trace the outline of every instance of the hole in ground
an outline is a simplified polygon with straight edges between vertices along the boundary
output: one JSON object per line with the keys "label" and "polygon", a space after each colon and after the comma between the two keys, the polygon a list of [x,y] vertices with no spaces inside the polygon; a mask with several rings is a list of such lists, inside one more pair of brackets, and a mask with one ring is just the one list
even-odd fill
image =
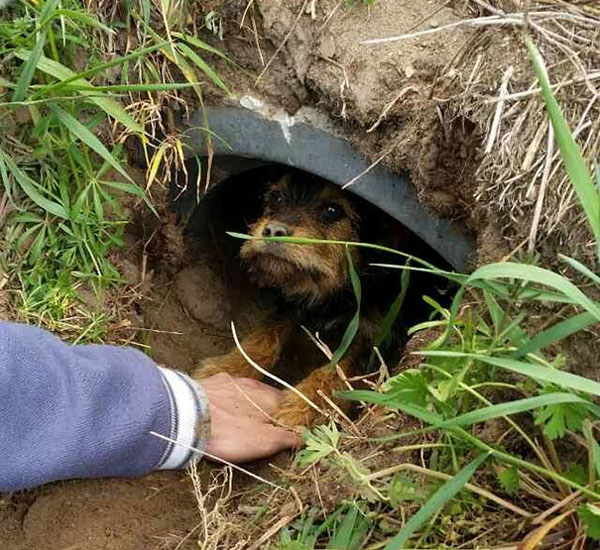
{"label": "hole in ground", "polygon": [[[217,157],[211,179],[213,188],[204,196],[193,187],[204,162],[191,159],[187,164],[187,185],[173,185],[172,200],[181,226],[185,227],[185,235],[177,246],[185,247],[186,260],[178,270],[165,272],[154,293],[152,306],[145,309],[146,320],[155,327],[151,343],[157,359],[190,372],[201,359],[229,351],[234,346],[229,323],[233,319],[241,336],[247,335],[273,315],[293,317],[295,328],[283,351],[276,373],[292,383],[301,379],[313,368],[327,362],[323,355],[309,339],[301,325],[320,336],[332,350],[336,349],[356,309],[355,299],[347,277],[344,290],[314,307],[281,297],[280,289],[261,288],[248,276],[248,264],[242,262],[239,251],[244,241],[226,235],[228,231],[244,233],[264,214],[263,198],[268,184],[279,180],[287,174],[300,185],[328,187],[334,185],[305,172],[282,165],[251,159]],[[399,264],[405,262],[400,256],[360,249],[361,259],[356,258],[362,283],[361,326],[359,347],[369,349],[387,311],[400,291],[402,271],[369,266],[373,263]],[[433,249],[391,217],[359,197],[343,192],[359,215],[358,230],[361,241],[393,247],[428,261],[443,269],[449,269],[449,265]],[[392,368],[402,351],[407,327],[428,319],[432,309],[421,297],[427,295],[445,305],[451,298],[443,280],[414,272],[398,323],[404,328],[395,332],[397,337],[384,355]],[[299,210],[303,216],[320,200],[314,197]],[[367,364],[369,353],[362,353],[360,363]],[[326,248],[340,245],[321,245]]]}

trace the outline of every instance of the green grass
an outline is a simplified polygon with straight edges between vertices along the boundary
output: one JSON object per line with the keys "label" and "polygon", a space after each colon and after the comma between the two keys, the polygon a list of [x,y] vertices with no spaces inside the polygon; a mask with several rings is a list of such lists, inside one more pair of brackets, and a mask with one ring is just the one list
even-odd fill
{"label": "green grass", "polygon": [[[317,510],[313,509],[293,524],[280,532],[280,541],[276,546],[277,550],[315,550],[320,547],[329,550],[359,550],[362,546],[371,523],[369,519],[365,517],[365,507],[352,502],[342,505],[322,522],[317,522],[315,518]],[[326,546],[321,545],[324,539]]]}
{"label": "green grass", "polygon": [[[141,184],[132,180],[121,145],[129,134],[144,142],[156,178],[162,164],[168,161],[167,149],[180,157],[184,154],[179,138],[156,143],[145,106],[160,106],[168,95],[192,90],[201,100],[202,86],[209,82],[228,94],[227,87],[204,56],[224,55],[179,27],[182,13],[168,1],[156,6],[145,0],[127,3],[124,20],[102,21],[75,0],[42,0],[38,2],[21,1],[10,8],[10,17],[0,20],[0,54],[3,60],[0,96],[0,190],[8,197],[11,212],[4,227],[0,266],[9,277],[15,303],[24,318],[56,328],[73,324],[86,328],[88,339],[99,339],[103,332],[95,328],[110,325],[100,312],[81,301],[81,292],[100,293],[123,282],[111,259],[111,250],[122,246],[126,221],[122,204],[144,201],[149,209],[154,209]],[[102,44],[133,23],[140,41],[120,54],[106,57]],[[171,63],[184,78],[182,82],[164,82],[162,69]],[[149,20],[155,21],[158,8],[163,25],[153,30]]]}
{"label": "green grass", "polygon": [[[357,486],[356,497],[322,520],[312,509],[281,532],[276,546],[282,550],[386,548],[456,548],[483,530],[477,519],[492,505],[517,516],[522,534],[535,529],[522,521],[551,507],[538,493],[558,503],[570,499],[576,520],[593,540],[600,540],[600,449],[598,439],[600,384],[564,371],[565,359],[556,349],[565,338],[600,324],[599,271],[564,255],[560,260],[580,277],[572,280],[560,272],[518,262],[484,265],[470,275],[448,272],[397,251],[374,246],[400,259],[379,267],[402,270],[403,289],[389,311],[377,337],[382,341],[401,311],[410,273],[428,272],[455,282],[460,288],[449,310],[429,301],[435,316],[412,330],[435,332],[430,344],[420,352],[422,365],[388,379],[381,391],[344,393],[346,398],[382,405],[395,413],[413,416],[424,425],[420,430],[388,434],[386,442],[422,435],[422,441],[404,447],[422,451],[422,466],[402,463],[382,471],[372,471],[341,447],[349,438],[334,426],[317,428],[306,435],[307,447],[297,458],[304,466],[324,460],[341,471]],[[190,92],[202,106],[204,85],[210,84],[226,95],[230,90],[209,62],[214,56],[231,60],[186,30],[185,3],[143,0],[125,2],[123,20],[103,21],[75,0],[20,1],[0,23],[0,53],[3,61],[0,79],[0,180],[11,211],[3,229],[0,263],[23,318],[72,335],[75,341],[102,341],[114,320],[97,306],[87,304],[81,295],[118,287],[123,280],[111,260],[112,250],[122,246],[126,222],[122,203],[141,200],[153,208],[145,191],[130,175],[121,144],[129,134],[142,140],[149,166],[148,183],[160,178],[161,169],[185,154],[178,134],[157,141],[148,111],[168,105],[168,95]],[[600,256],[600,174],[592,175],[551,91],[546,69],[530,38],[525,39],[567,172],[585,213]],[[333,358],[336,363],[353,340],[360,317],[360,285],[348,253],[357,312]],[[138,40],[111,59],[104,54],[103,41],[119,32],[131,32]],[[536,330],[529,325],[529,312],[542,304],[559,308],[562,314]],[[480,437],[483,428],[494,420],[501,422],[505,433],[493,441]],[[176,73],[181,82],[163,82],[164,71]],[[219,22],[212,15],[205,22],[218,36]],[[539,524],[549,528],[566,506]],[[385,519],[394,514],[402,518],[401,528]],[[364,243],[329,243],[338,246],[372,246]]]}

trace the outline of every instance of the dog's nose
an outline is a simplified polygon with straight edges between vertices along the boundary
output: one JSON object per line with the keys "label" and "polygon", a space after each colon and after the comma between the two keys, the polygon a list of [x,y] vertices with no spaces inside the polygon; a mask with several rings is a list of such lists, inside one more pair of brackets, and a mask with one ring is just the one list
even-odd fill
{"label": "dog's nose", "polygon": [[287,237],[292,235],[293,231],[281,222],[274,221],[267,224],[264,228],[262,234],[265,237]]}

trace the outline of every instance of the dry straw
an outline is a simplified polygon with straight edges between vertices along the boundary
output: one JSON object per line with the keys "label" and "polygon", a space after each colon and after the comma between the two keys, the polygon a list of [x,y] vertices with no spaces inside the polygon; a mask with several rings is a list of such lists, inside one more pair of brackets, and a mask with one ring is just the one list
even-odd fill
{"label": "dry straw", "polygon": [[[529,14],[523,9],[526,2],[472,1],[471,5],[484,17],[506,18],[512,25],[499,25],[476,31],[488,34],[469,55],[461,57],[458,73],[473,75],[465,89],[452,103],[455,109],[468,118],[475,117],[487,134],[483,141],[487,147],[477,174],[478,184],[476,199],[483,209],[501,221],[504,233],[514,245],[526,239],[529,251],[542,250],[545,243],[552,242],[551,253],[558,246],[583,259],[590,259],[594,253],[591,236],[582,211],[567,179],[560,156],[554,145],[535,77],[530,68],[522,41],[522,28],[526,23],[549,69],[550,77],[562,109],[577,137],[587,161],[593,167],[600,155],[600,12],[593,9],[594,2],[577,4],[546,0],[531,2]],[[516,9],[513,13],[504,12],[502,7],[512,6]],[[479,58],[480,66],[476,72],[471,69]]]}
{"label": "dry straw", "polygon": [[[459,17],[449,24],[431,28],[424,25],[386,36],[373,36],[361,43],[375,53],[383,45],[396,45],[400,49],[404,42],[414,43],[433,35],[441,36],[459,33],[464,37],[463,47],[439,75],[451,80],[450,93],[438,102],[438,108],[443,109],[445,121],[468,120],[475,123],[481,134],[481,162],[476,175],[477,188],[475,198],[479,219],[498,221],[502,232],[514,249],[527,245],[529,252],[545,250],[551,253],[546,260],[555,259],[557,246],[584,260],[592,259],[595,249],[584,216],[566,176],[559,153],[553,145],[538,84],[529,62],[523,40],[525,29],[531,34],[548,67],[554,91],[565,114],[578,139],[588,164],[593,167],[600,156],[600,8],[596,0],[569,2],[561,0],[467,0],[451,3]],[[381,113],[384,119],[395,100]]]}

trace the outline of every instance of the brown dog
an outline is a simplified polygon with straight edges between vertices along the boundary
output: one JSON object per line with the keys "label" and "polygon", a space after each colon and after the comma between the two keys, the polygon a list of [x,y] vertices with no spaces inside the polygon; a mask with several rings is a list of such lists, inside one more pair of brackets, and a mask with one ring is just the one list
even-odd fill
{"label": "brown dog", "polygon": [[[293,327],[303,325],[315,332],[335,351],[346,328],[356,311],[356,301],[349,276],[349,265],[344,245],[334,244],[301,244],[261,240],[266,237],[293,237],[329,240],[374,242],[373,233],[368,231],[368,227],[382,229],[382,212],[361,208],[356,200],[336,186],[325,181],[302,173],[285,176],[269,186],[265,195],[262,216],[248,228],[252,236],[259,239],[246,241],[241,248],[241,259],[252,280],[259,286],[278,290],[278,304],[268,321],[242,341],[241,346],[254,361],[269,371],[276,367]],[[350,251],[355,266],[361,277],[363,295],[360,314],[360,327],[353,344],[339,365],[348,376],[361,371],[360,367],[365,365],[380,323],[400,289],[400,271],[390,272],[368,266],[376,258],[372,252],[351,246]],[[220,372],[226,372],[234,376],[260,378],[260,373],[247,362],[237,348],[224,355],[205,359],[193,375],[198,379]],[[343,388],[343,383],[337,372],[325,360],[295,387],[312,401],[319,403],[318,389],[329,396],[335,390]],[[291,426],[313,424],[319,415],[307,403],[289,390],[277,420]],[[406,238],[406,232],[396,234],[393,242],[397,247]],[[392,336],[399,332],[397,327]]]}

